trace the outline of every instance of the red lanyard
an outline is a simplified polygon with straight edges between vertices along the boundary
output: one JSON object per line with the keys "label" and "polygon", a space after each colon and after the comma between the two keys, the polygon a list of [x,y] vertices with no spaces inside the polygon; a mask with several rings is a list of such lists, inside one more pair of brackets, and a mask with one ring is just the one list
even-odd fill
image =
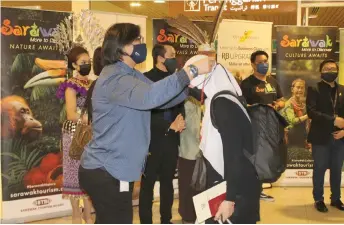
{"label": "red lanyard", "polygon": [[[204,114],[203,111],[204,113],[204,92],[205,84],[207,79],[207,75],[206,74],[203,84],[201,94],[201,116],[200,127],[201,127],[200,131],[203,129],[202,128],[202,122]],[[200,141],[202,138],[201,131],[200,134]]]}

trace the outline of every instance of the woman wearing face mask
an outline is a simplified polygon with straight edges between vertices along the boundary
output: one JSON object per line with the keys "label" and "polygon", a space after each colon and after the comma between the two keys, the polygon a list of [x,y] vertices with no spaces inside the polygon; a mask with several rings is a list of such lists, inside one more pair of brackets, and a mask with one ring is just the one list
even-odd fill
{"label": "woman wearing face mask", "polygon": [[182,102],[187,97],[186,88],[192,79],[200,73],[206,73],[210,71],[211,65],[208,58],[204,58],[164,79],[154,83],[133,67],[145,61],[147,53],[147,49],[142,39],[139,26],[128,23],[119,23],[110,27],[105,35],[102,47],[104,66],[95,86],[92,98],[93,112],[93,119],[92,124],[93,138],[85,148],[81,161],[81,166],[79,171],[80,183],[92,199],[97,215],[96,223],[113,224],[122,223],[127,224],[132,223],[133,212],[132,207],[132,194],[133,182],[139,180],[145,165],[145,159],[148,152],[150,140],[150,124],[151,110],[155,108],[169,108]]}
{"label": "woman wearing face mask", "polygon": [[65,99],[67,119],[63,124],[62,131],[63,170],[63,198],[68,198],[71,202],[73,213],[72,215],[73,223],[79,224],[82,222],[81,217],[82,219],[79,206],[79,200],[84,198],[84,208],[83,217],[86,223],[93,223],[91,216],[91,203],[87,199],[85,192],[80,187],[78,177],[78,170],[80,165],[80,161],[69,158],[69,151],[72,140],[73,132],[75,132],[76,122],[80,119],[87,124],[87,114],[80,118],[82,109],[84,106],[88,90],[91,84],[91,81],[87,79],[91,69],[90,58],[87,50],[79,46],[73,48],[68,55],[68,69],[73,71],[74,76],[63,83],[60,86],[57,93],[57,97],[61,99]]}

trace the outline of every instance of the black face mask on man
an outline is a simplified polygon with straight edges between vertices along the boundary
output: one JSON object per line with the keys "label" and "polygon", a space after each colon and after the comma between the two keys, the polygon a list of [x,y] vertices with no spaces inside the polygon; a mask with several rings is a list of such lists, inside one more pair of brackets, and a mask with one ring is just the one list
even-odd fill
{"label": "black face mask on man", "polygon": [[85,76],[89,75],[89,74],[91,70],[91,64],[82,64],[84,65],[79,65],[80,68],[79,73],[81,76]]}
{"label": "black face mask on man", "polygon": [[334,82],[337,78],[338,76],[338,72],[324,72],[322,73],[321,74],[321,78],[325,81],[330,83]]}
{"label": "black face mask on man", "polygon": [[163,63],[169,73],[171,74],[175,73],[175,72],[177,68],[177,62],[176,58],[166,58],[165,62]]}

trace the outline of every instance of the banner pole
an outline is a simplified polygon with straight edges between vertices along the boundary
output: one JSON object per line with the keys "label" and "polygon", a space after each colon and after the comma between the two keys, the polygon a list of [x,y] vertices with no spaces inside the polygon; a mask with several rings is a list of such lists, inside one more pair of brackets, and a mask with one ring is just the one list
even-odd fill
{"label": "banner pole", "polygon": [[307,7],[305,11],[305,26],[308,26],[309,24],[309,8]]}
{"label": "banner pole", "polygon": [[344,28],[340,28],[339,31],[339,63],[339,83],[342,85],[344,85]]}
{"label": "banner pole", "polygon": [[301,0],[298,0],[297,3],[297,26],[301,26],[302,18],[302,11]]}

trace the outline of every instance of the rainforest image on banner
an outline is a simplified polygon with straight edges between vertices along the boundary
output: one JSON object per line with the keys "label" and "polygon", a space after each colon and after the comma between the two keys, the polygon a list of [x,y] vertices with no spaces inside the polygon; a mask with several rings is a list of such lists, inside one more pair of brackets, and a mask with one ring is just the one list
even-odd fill
{"label": "rainforest image on banner", "polygon": [[34,10],[7,8],[1,7],[1,13],[1,50],[1,132],[1,172],[3,201],[7,201],[61,193],[62,179],[62,156],[60,151],[61,123],[65,117],[63,102],[56,97],[57,86],[66,79],[66,65],[64,55],[60,53],[51,35],[57,25],[71,13]]}

